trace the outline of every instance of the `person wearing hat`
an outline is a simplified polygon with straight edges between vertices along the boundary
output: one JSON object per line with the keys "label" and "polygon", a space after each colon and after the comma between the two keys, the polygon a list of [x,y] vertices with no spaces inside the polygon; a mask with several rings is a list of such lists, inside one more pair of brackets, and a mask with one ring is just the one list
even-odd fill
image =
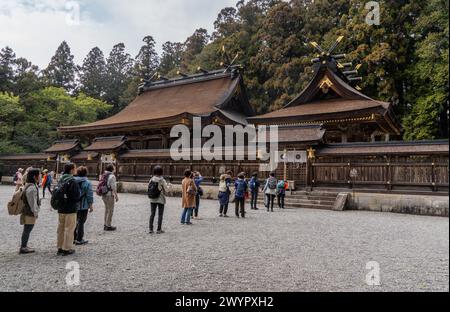
{"label": "person wearing hat", "polygon": [[52,178],[51,174],[49,174],[47,169],[45,169],[44,171],[43,169],[42,185],[41,183],[43,190],[43,198],[45,198],[45,193],[46,187],[50,193],[51,195],[52,193],[51,186],[52,182]]}

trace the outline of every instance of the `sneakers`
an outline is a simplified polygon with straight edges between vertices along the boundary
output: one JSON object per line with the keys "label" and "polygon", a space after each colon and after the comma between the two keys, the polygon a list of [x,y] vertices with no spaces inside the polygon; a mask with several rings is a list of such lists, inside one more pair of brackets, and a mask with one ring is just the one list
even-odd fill
{"label": "sneakers", "polygon": [[117,228],[112,226],[104,226],[104,231],[116,231]]}
{"label": "sneakers", "polygon": [[75,241],[75,245],[84,245],[88,244],[88,241],[83,239],[84,240],[79,241]]}
{"label": "sneakers", "polygon": [[154,232],[155,231],[151,230],[150,229],[149,234],[154,234]]}
{"label": "sneakers", "polygon": [[219,217],[224,217],[224,215],[222,214],[220,214]]}
{"label": "sneakers", "polygon": [[75,250],[71,249],[72,250],[63,250],[62,255],[62,256],[66,256],[71,255],[75,253]]}
{"label": "sneakers", "polygon": [[226,215],[223,215],[224,218],[228,218],[229,216],[225,214]]}
{"label": "sneakers", "polygon": [[24,248],[20,248],[19,253],[20,254],[27,254],[34,253],[35,251],[34,249],[27,247],[22,247]]}
{"label": "sneakers", "polygon": [[159,230],[155,233],[158,234],[163,234],[166,232],[162,230]]}
{"label": "sneakers", "polygon": [[64,252],[64,250],[60,248],[59,247],[57,254],[58,255],[62,255]]}

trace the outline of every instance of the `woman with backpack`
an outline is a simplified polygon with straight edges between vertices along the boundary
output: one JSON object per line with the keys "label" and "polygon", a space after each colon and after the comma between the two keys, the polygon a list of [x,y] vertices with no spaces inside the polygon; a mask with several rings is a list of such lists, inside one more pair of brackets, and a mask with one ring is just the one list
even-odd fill
{"label": "woman with backpack", "polygon": [[149,234],[154,234],[154,221],[156,213],[156,210],[158,210],[158,219],[157,230],[156,234],[163,234],[162,225],[164,209],[166,202],[166,195],[169,190],[169,186],[163,176],[163,170],[161,166],[155,166],[153,172],[153,177],[150,179],[148,187],[148,195],[150,199],[151,213],[149,223]]}
{"label": "woman with backpack", "polygon": [[235,214],[238,219],[239,217],[239,213],[242,218],[245,218],[245,200],[248,188],[248,185],[245,179],[245,173],[239,173],[238,178],[235,182]]}
{"label": "woman with backpack", "polygon": [[27,179],[22,193],[23,209],[20,218],[20,224],[24,226],[21,241],[21,245],[19,253],[24,254],[35,253],[34,249],[28,247],[28,242],[30,234],[35,224],[38,217],[41,203],[39,197],[39,191],[38,187],[40,172],[38,169],[29,169],[27,173]]}
{"label": "woman with backpack", "polygon": [[263,190],[266,197],[267,210],[269,213],[269,211],[273,212],[274,200],[276,196],[277,192],[277,180],[275,177],[275,173],[271,171],[269,178],[267,179]]}
{"label": "woman with backpack", "polygon": [[80,192],[80,202],[78,207],[77,216],[77,222],[75,231],[74,235],[75,239],[75,245],[84,245],[88,243],[88,241],[84,239],[84,226],[87,219],[88,213],[93,213],[93,203],[94,199],[92,187],[92,183],[87,178],[88,171],[86,167],[82,166],[77,168],[77,174],[74,180],[79,184]]}
{"label": "woman with backpack", "polygon": [[288,187],[288,183],[284,180],[280,180],[277,185],[277,199],[278,205],[280,209],[284,209],[285,207],[285,200],[286,190]]}

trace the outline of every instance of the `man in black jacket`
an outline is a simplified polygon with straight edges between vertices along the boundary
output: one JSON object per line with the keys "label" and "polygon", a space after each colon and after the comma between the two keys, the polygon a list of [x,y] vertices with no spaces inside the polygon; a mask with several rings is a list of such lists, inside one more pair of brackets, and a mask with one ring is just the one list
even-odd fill
{"label": "man in black jacket", "polygon": [[58,208],[59,222],[57,232],[57,239],[58,255],[67,256],[76,252],[73,248],[74,236],[74,231],[76,227],[78,202],[80,201],[80,189],[73,176],[76,171],[76,167],[74,163],[69,163],[64,166],[64,173],[59,182],[59,185],[64,188],[65,203],[59,210]]}

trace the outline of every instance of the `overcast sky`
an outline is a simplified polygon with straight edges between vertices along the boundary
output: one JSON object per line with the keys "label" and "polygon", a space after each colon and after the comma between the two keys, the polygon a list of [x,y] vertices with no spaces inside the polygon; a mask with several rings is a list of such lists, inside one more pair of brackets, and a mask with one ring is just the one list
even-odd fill
{"label": "overcast sky", "polygon": [[0,48],[10,46],[15,52],[17,57],[24,57],[40,67],[46,67],[59,44],[64,40],[68,42],[77,63],[80,64],[90,49],[96,46],[100,46],[106,57],[114,44],[121,42],[125,43],[128,52],[134,57],[142,44],[141,39],[147,35],[151,35],[155,38],[159,51],[163,43],[167,41],[183,41],[199,27],[207,28],[210,34],[213,30],[213,23],[222,8],[235,5],[238,0],[79,0],[75,1],[63,0],[0,0]]}

